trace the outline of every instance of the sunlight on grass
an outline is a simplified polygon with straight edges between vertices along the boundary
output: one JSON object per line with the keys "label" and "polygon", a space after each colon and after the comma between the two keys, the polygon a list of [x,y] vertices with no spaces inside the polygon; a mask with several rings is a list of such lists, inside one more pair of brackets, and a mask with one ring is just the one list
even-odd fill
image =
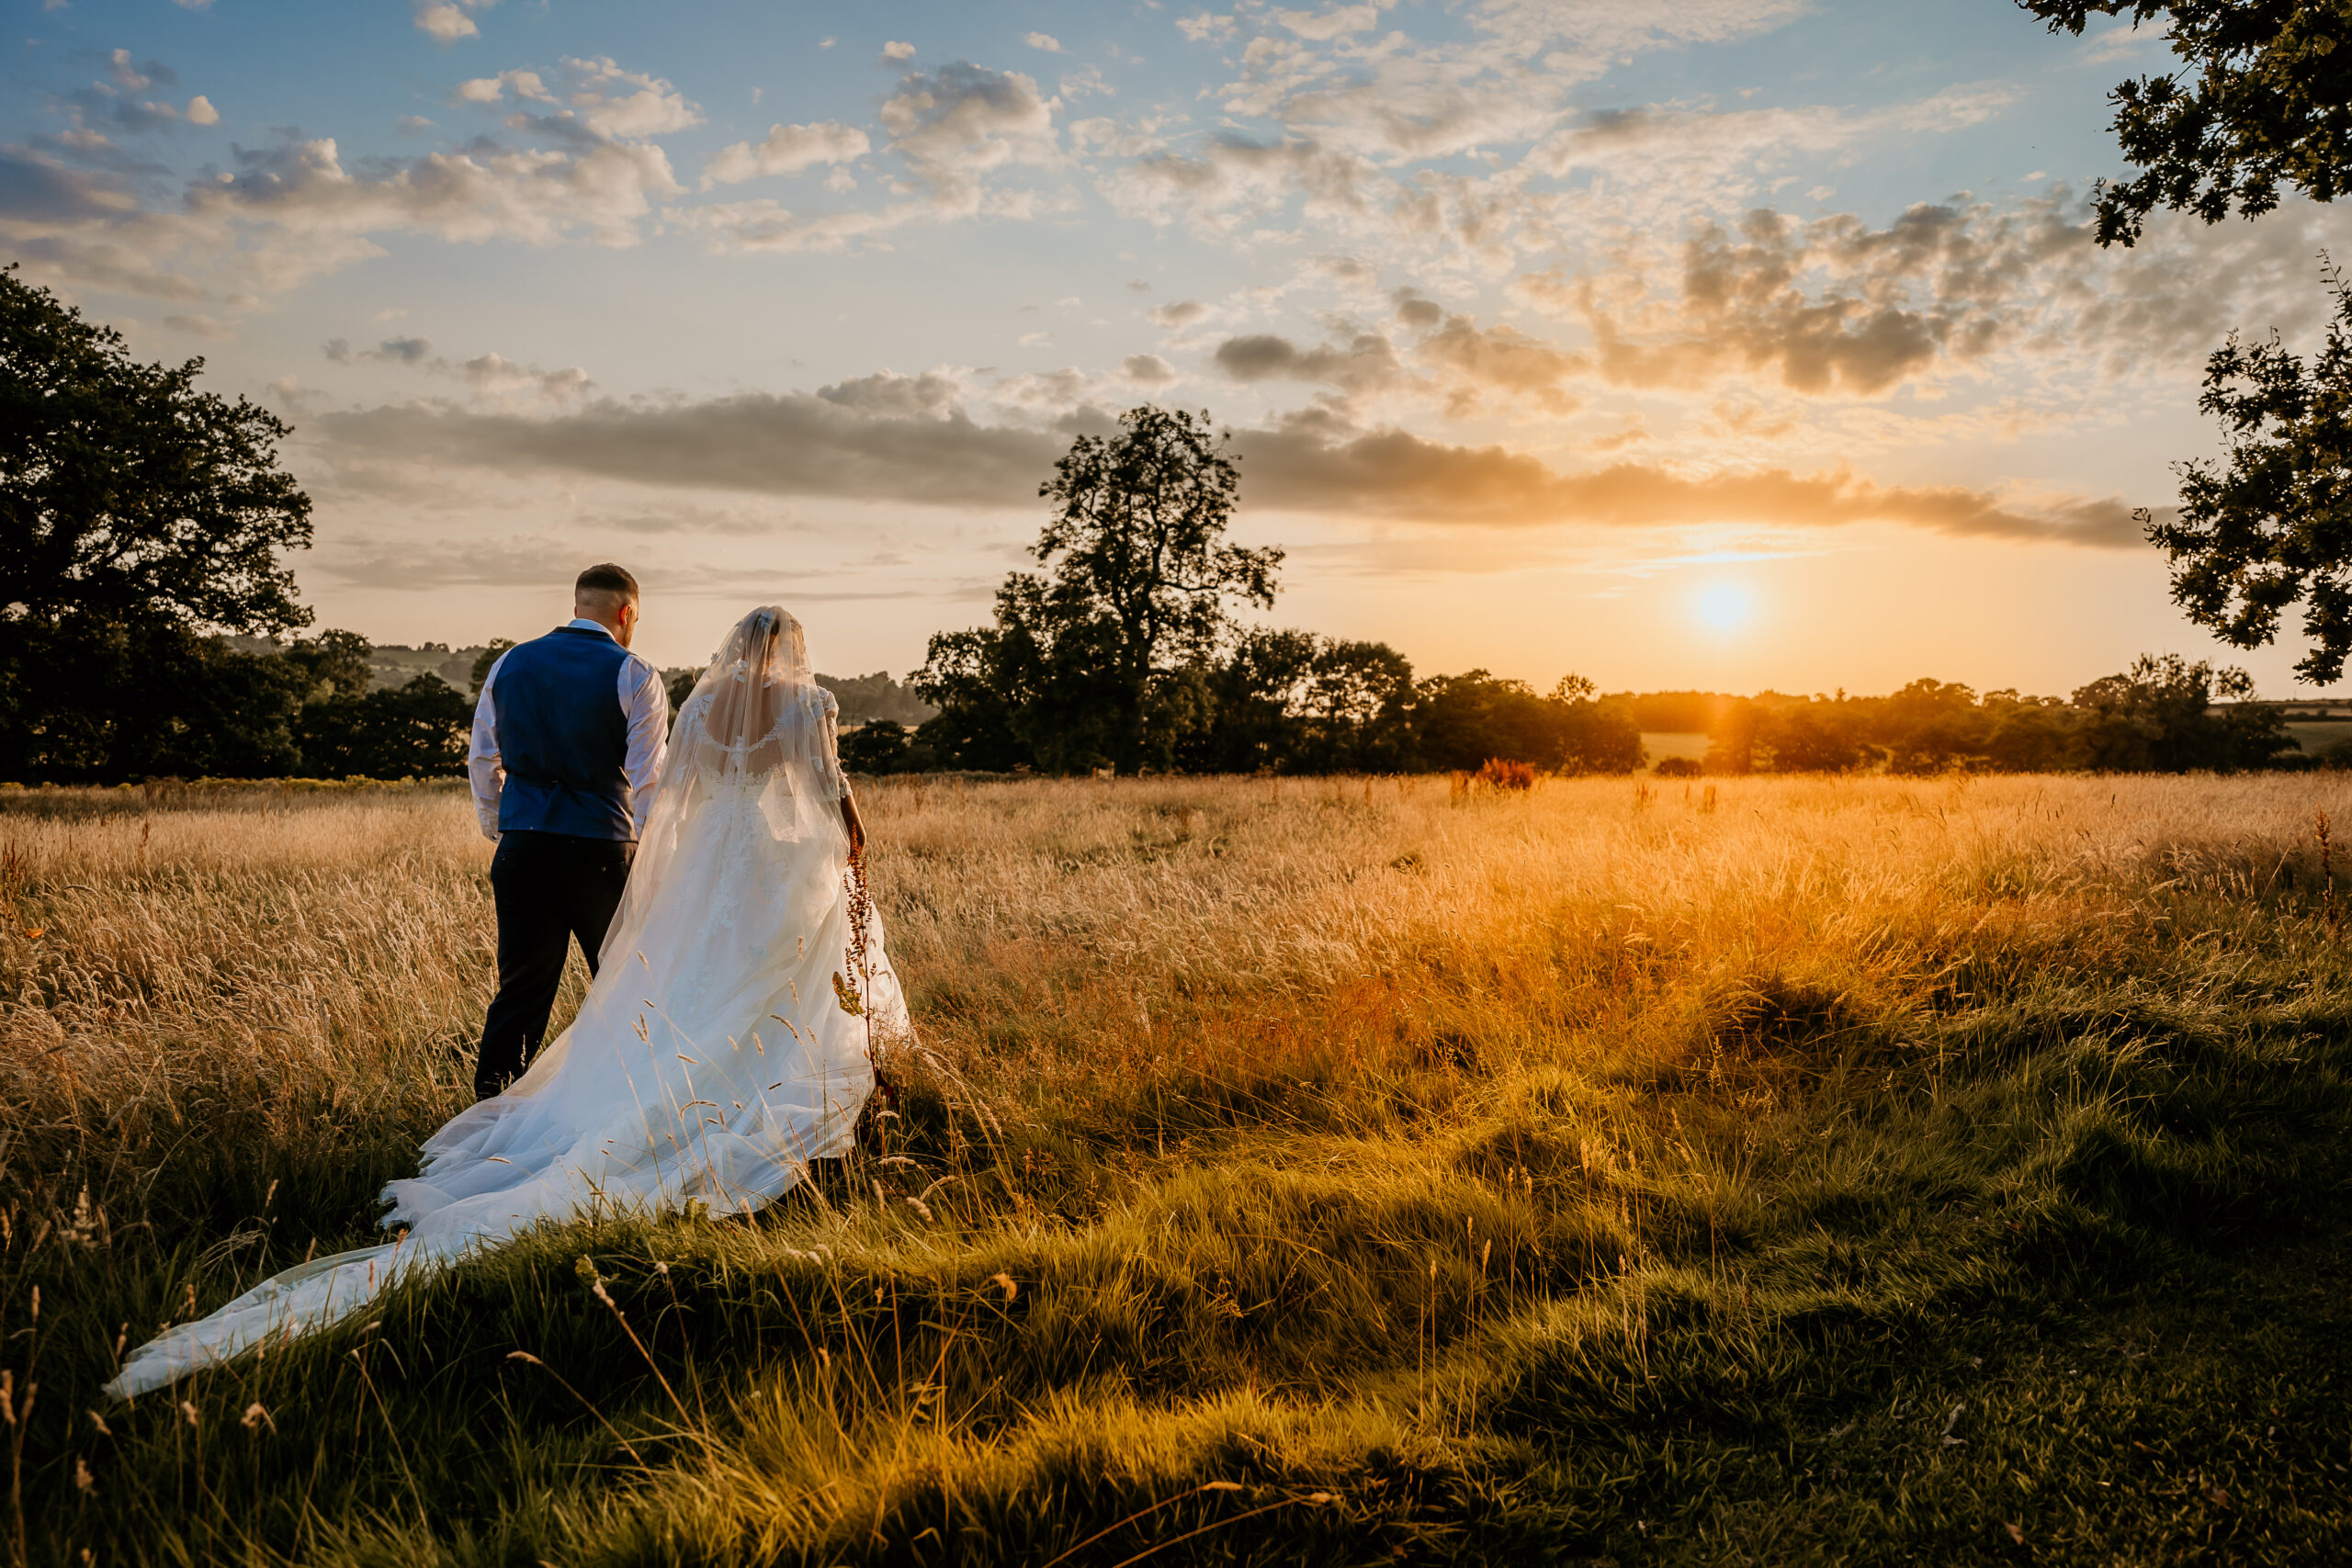
{"label": "sunlight on grass", "polygon": [[[2002,1336],[2171,1269],[2216,1238],[2275,1229],[2327,1171],[2346,1124],[2339,920],[2311,828],[2352,802],[2331,776],[1570,783],[1491,795],[1430,780],[897,783],[867,786],[877,898],[924,1037],[876,1152],[756,1220],[615,1218],[540,1235],[388,1295],[376,1316],[93,1416],[119,1342],[212,1306],[266,1271],[366,1237],[373,1191],[468,1095],[472,1035],[491,981],[487,850],[458,795],[397,791],[83,818],[0,815],[7,1119],[0,1187],[0,1301],[30,1557],[268,1561],[1345,1561],[1542,1542],[1736,1561],[1782,1534],[1863,1529],[1927,1555],[1989,1550],[2040,1517],[2027,1463],[1959,1416],[1921,1437],[1886,1409],[2011,1346]],[[1797,1460],[1874,1422],[1879,1460]],[[2265,1527],[2341,1540],[2341,1504]]]}

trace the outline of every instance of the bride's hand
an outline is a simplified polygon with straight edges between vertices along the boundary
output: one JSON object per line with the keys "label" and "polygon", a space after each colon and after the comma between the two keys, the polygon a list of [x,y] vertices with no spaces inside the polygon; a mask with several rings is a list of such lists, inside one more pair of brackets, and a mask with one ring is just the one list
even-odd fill
{"label": "bride's hand", "polygon": [[862,863],[865,845],[865,835],[854,796],[843,795],[840,802],[842,818],[850,846],[850,859],[853,863]]}

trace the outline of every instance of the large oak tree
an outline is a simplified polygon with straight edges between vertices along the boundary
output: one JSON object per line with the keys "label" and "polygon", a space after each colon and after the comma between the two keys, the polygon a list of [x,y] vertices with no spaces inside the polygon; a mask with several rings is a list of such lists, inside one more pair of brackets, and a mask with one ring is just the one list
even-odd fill
{"label": "large oak tree", "polygon": [[[2141,237],[2143,220],[2159,208],[2192,212],[2208,223],[2271,211],[2286,189],[2332,202],[2352,176],[2352,4],[2345,0],[2018,0],[2054,29],[2080,33],[2094,15],[2165,27],[2179,71],[2125,82],[2113,90],[2114,132],[2136,175],[2100,185],[2096,196],[2099,243],[2130,246]],[[2249,346],[2233,336],[2210,357],[2200,407],[2220,418],[2231,445],[2226,463],[2184,462],[2178,518],[2162,523],[2144,510],[2139,519],[2171,563],[2174,597],[2194,620],[2239,648],[2271,643],[2286,611],[2300,602],[2310,650],[2296,667],[2303,679],[2324,683],[2339,679],[2352,646],[2352,353],[2345,340],[2352,299],[2336,277],[2337,320],[2324,351],[2307,359],[2286,351],[2277,334]]]}

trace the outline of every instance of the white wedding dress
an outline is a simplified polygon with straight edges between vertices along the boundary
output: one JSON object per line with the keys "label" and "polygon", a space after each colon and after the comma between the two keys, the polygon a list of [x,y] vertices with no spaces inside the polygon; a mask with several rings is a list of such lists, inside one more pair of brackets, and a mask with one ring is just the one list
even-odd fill
{"label": "white wedding dress", "polygon": [[[902,994],[884,954],[879,922],[850,891],[833,696],[814,683],[797,621],[771,606],[740,622],[680,711],[631,877],[578,1018],[505,1093],[463,1110],[423,1144],[420,1175],[387,1185],[385,1227],[405,1233],[393,1243],[320,1258],[273,1277],[200,1320],[171,1328],[133,1353],[107,1391],[119,1399],[153,1389],[274,1337],[315,1329],[356,1313],[390,1281],[495,1246],[531,1227],[605,1212],[672,1213],[699,1201],[715,1213],[756,1211],[804,1179],[807,1160],[845,1153],[871,1084],[873,1050],[911,1032]],[[865,918],[865,944],[853,953],[854,908]]]}

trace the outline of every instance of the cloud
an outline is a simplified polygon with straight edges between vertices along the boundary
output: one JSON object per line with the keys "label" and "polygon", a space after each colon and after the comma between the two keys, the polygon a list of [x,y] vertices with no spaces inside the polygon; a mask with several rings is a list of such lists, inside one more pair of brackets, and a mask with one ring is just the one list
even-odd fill
{"label": "cloud", "polygon": [[1302,218],[1311,223],[1369,216],[1382,204],[1387,182],[1363,159],[1329,151],[1310,141],[1261,141],[1228,132],[1217,134],[1199,154],[1162,153],[1145,157],[1105,176],[1104,187],[1114,205],[1125,213],[1162,224],[1182,217],[1204,231],[1231,233],[1247,218],[1280,208],[1296,196],[1302,200]]}
{"label": "cloud", "polygon": [[[743,251],[840,251],[911,223],[950,221],[978,217],[1031,219],[1046,205],[1036,192],[990,186],[988,175],[1012,166],[1054,164],[1061,160],[1053,118],[1060,100],[1042,98],[1034,81],[1025,75],[956,62],[928,75],[910,73],[881,107],[878,117],[892,139],[883,151],[902,160],[909,178],[888,182],[902,198],[885,208],[803,217],[768,198],[707,205],[677,214],[679,224],[705,234],[715,249]],[[730,148],[719,156],[730,175],[743,165]],[[855,188],[838,170],[828,189]],[[836,127],[844,138],[864,134]]]}
{"label": "cloud", "polygon": [[[2018,279],[2005,276],[2024,265],[2023,252],[1978,244],[1966,218],[1951,208],[1919,206],[1883,231],[1842,217],[1807,225],[1776,212],[1752,212],[1736,232],[1708,223],[1685,246],[1678,310],[1649,341],[1632,341],[1599,305],[1587,310],[1603,372],[1611,381],[1638,386],[1695,386],[1725,373],[1770,375],[1798,393],[1875,396],[1950,359],[1973,359],[2007,336]],[[2064,247],[2082,236],[2064,233],[2036,238]]]}
{"label": "cloud", "polygon": [[979,178],[985,172],[1014,164],[1053,164],[1059,155],[1052,116],[1059,102],[1042,98],[1033,78],[957,62],[928,76],[910,74],[881,107],[878,118],[894,137],[890,146],[939,205],[958,208],[975,207]]}
{"label": "cloud", "polygon": [[1051,53],[1063,53],[1063,46],[1056,38],[1042,32],[1032,31],[1023,35],[1023,41],[1031,48]]}
{"label": "cloud", "polygon": [[1212,356],[1219,370],[1235,380],[1249,382],[1279,379],[1328,383],[1351,391],[1368,389],[1395,382],[1402,373],[1389,340],[1376,333],[1360,333],[1344,348],[1325,344],[1304,350],[1278,334],[1253,334],[1228,339],[1218,346]]}
{"label": "cloud", "polygon": [[114,181],[68,167],[23,147],[0,147],[0,220],[14,220],[45,223],[108,220],[135,206],[135,199]]}
{"label": "cloud", "polygon": [[344,236],[408,229],[462,243],[507,238],[543,245],[579,232],[609,246],[635,243],[652,195],[675,195],[681,190],[662,151],[650,144],[595,144],[574,154],[545,151],[431,154],[355,175],[344,167],[334,141],[324,139],[239,154],[239,171],[216,184],[192,186],[187,203],[193,215],[244,223],[273,223],[292,233]]}
{"label": "cloud", "polygon": [[1130,380],[1142,385],[1159,385],[1176,378],[1176,369],[1165,359],[1154,354],[1137,354],[1126,356],[1122,362],[1122,373]]}
{"label": "cloud", "polygon": [[514,151],[429,154],[413,161],[371,160],[356,171],[345,166],[333,139],[236,150],[233,169],[191,182],[175,205],[151,209],[109,177],[69,169],[21,149],[0,149],[0,243],[42,278],[175,300],[220,302],[242,310],[320,275],[381,254],[373,236],[405,231],[458,243],[502,240],[543,246],[578,238],[607,246],[629,246],[639,240],[654,199],[681,193],[664,154],[652,144],[594,143],[577,152]]}
{"label": "cloud", "polygon": [[511,536],[504,540],[439,540],[386,539],[363,536],[338,542],[322,553],[319,564],[328,577],[341,582],[378,589],[415,591],[481,586],[511,588],[547,584],[557,572],[550,563],[566,561],[582,555],[578,543],[557,535]]}
{"label": "cloud", "polygon": [[[1532,399],[1552,414],[1566,414],[1577,405],[1561,389],[1562,382],[1589,373],[1590,362],[1580,354],[1565,351],[1504,324],[1482,329],[1469,316],[1445,315],[1436,331],[1422,338],[1414,350],[1418,358],[1451,377],[1458,386],[1452,412],[1468,412],[1481,390]],[[1408,322],[1426,318],[1429,300],[1407,299],[1398,312]]]}
{"label": "cloud", "polygon": [[711,203],[678,213],[680,226],[703,233],[716,251],[837,253],[895,227],[933,214],[925,204],[903,202],[883,211],[849,211],[803,219],[773,199],[760,198],[735,203]]}
{"label": "cloud", "polygon": [[573,76],[564,101],[597,135],[616,140],[639,140],[682,130],[703,123],[700,110],[663,79],[625,70],[610,58],[585,59],[569,58],[564,62]]}
{"label": "cloud", "polygon": [[595,385],[582,367],[571,367],[550,371],[513,361],[493,351],[458,363],[433,354],[431,342],[421,335],[386,339],[371,349],[355,350],[345,339],[331,339],[322,346],[325,358],[338,365],[368,362],[398,365],[462,380],[469,396],[481,402],[509,410],[544,404],[575,406]]}
{"label": "cloud", "polygon": [[704,190],[719,184],[735,184],[756,176],[797,174],[818,164],[845,163],[870,152],[870,143],[865,131],[838,122],[823,121],[801,125],[775,125],[763,141],[733,143],[714,156],[704,171],[701,183]]}
{"label": "cloud", "polygon": [[446,361],[435,361],[433,369],[462,378],[474,396],[509,403],[520,397],[542,399],[558,405],[573,403],[583,398],[594,385],[585,370],[576,366],[550,371],[508,360],[493,351],[451,366]]}
{"label": "cloud", "polygon": [[879,57],[884,62],[901,62],[912,58],[916,50],[911,42],[894,40],[885,42]]}
{"label": "cloud", "polygon": [[[1170,145],[1164,131],[1182,118],[1160,115],[1148,115],[1124,121],[1111,117],[1093,117],[1070,122],[1069,127],[1073,151],[1082,156],[1095,155],[1126,159],[1164,151]],[[1065,76],[1061,85],[1064,92],[1075,95],[1074,89],[1110,91],[1091,81],[1079,82]]]}
{"label": "cloud", "polygon": [[332,362],[345,364],[359,361],[374,361],[415,366],[425,362],[431,352],[430,341],[421,336],[385,339],[376,348],[354,351],[346,339],[331,339],[322,347],[323,355]]}
{"label": "cloud", "polygon": [[552,104],[556,98],[537,71],[517,68],[492,76],[462,81],[454,92],[453,98],[457,102],[486,105],[499,102],[506,90],[513,90],[522,98]]}
{"label": "cloud", "polygon": [[645,485],[952,505],[1019,506],[1034,500],[1036,482],[1061,453],[1063,438],[1045,432],[976,423],[959,406],[952,380],[937,376],[910,378],[885,374],[822,388],[818,393],[756,394],[662,405],[600,400],[548,419],[408,405],[322,415],[313,424],[348,482],[363,485],[371,469],[469,466],[509,473],[533,471],[590,475]]}
{"label": "cloud", "polygon": [[2161,219],[2132,251],[2105,251],[2094,244],[2088,208],[2064,192],[2011,203],[1917,203],[1882,229],[1847,213],[1807,220],[1760,208],[1731,225],[1702,220],[1672,253],[1640,248],[1581,276],[1539,272],[1514,278],[1510,290],[1521,304],[1582,322],[1593,335],[1592,369],[1615,385],[1696,391],[1724,379],[1766,379],[1807,397],[1880,398],[1910,384],[1932,385],[1955,374],[1990,375],[1998,363],[2059,362],[2115,376],[2144,365],[2180,365],[2203,354],[2230,331],[2271,321],[2287,327],[2311,308],[2311,258],[2352,227],[2324,209],[2291,203],[2260,224],[2211,227],[2176,216]]}
{"label": "cloud", "polygon": [[2098,548],[2139,548],[2144,540],[2120,499],[2059,498],[2027,506],[1966,487],[1883,486],[1841,467],[1804,476],[1779,468],[1692,474],[1658,465],[1623,463],[1566,475],[1507,447],[1447,446],[1393,428],[1363,434],[1332,433],[1304,421],[1286,429],[1251,432],[1237,439],[1247,503],[1282,510],[1517,527],[1551,525],[1647,528],[1732,524],[1804,528],[1884,523],[1948,536],[2062,543]]}
{"label": "cloud", "polygon": [[1153,324],[1174,330],[1181,330],[1198,321],[1209,314],[1210,307],[1196,299],[1187,299],[1157,306],[1146,314]]}
{"label": "cloud", "polygon": [[109,75],[117,86],[126,91],[143,90],[159,79],[171,80],[171,73],[156,62],[148,62],[144,72],[134,66],[131,52],[127,49],[119,48],[112,51],[108,58]]}
{"label": "cloud", "polygon": [[[989,508],[1024,507],[1063,448],[1066,433],[972,420],[951,377],[881,374],[804,393],[749,394],[662,404],[600,399],[569,412],[542,417],[410,405],[319,415],[312,423],[344,483],[364,490],[390,472],[473,468],[505,475],[555,473],[668,488]],[[1320,412],[1237,433],[1245,507],[1440,525],[1627,529],[1734,525],[1809,529],[1878,523],[1956,536],[2135,549],[2143,541],[2121,499],[2019,498],[1967,487],[1883,485],[1841,466],[1804,474],[1776,467],[1703,470],[1625,461],[1568,473],[1501,446],[1449,446],[1393,428],[1360,430]]]}
{"label": "cloud", "polygon": [[666,80],[624,69],[609,57],[564,59],[560,90],[552,89],[539,72],[522,68],[461,82],[452,95],[454,103],[493,106],[511,89],[518,98],[548,106],[545,112],[520,110],[506,117],[505,127],[582,148],[601,141],[641,141],[701,125],[702,112]]}
{"label": "cloud", "polygon": [[1368,0],[1363,4],[1331,6],[1317,13],[1296,10],[1274,9],[1268,12],[1269,19],[1302,38],[1324,42],[1351,33],[1368,30],[1379,25],[1381,6]]}
{"label": "cloud", "polygon": [[198,95],[190,98],[185,113],[187,119],[190,124],[201,127],[216,126],[221,118],[207,96]]}
{"label": "cloud", "polygon": [[469,13],[489,9],[496,0],[413,0],[413,19],[417,28],[443,44],[479,35],[479,28]]}

